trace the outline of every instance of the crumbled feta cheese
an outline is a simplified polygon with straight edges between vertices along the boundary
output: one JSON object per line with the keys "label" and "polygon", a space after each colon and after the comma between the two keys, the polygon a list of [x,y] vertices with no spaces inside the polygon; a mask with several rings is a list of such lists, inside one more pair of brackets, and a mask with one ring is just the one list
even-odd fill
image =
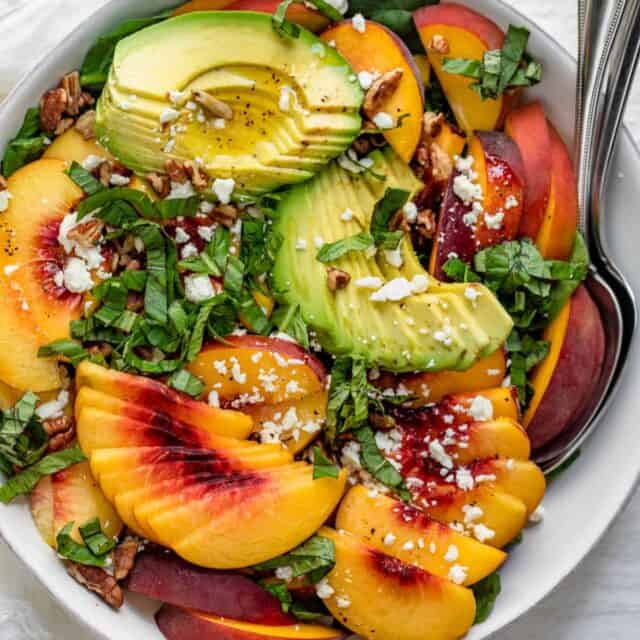
{"label": "crumbled feta cheese", "polygon": [[193,243],[189,242],[189,243],[184,245],[181,251],[181,255],[182,259],[185,259],[199,255],[198,249]]}
{"label": "crumbled feta cheese", "polygon": [[111,175],[109,181],[110,185],[118,187],[125,186],[129,184],[131,180],[129,177],[115,173]]}
{"label": "crumbled feta cheese", "polygon": [[473,489],[475,485],[475,482],[472,474],[467,468],[463,467],[459,467],[456,471],[456,486],[463,491],[468,491]]}
{"label": "crumbled feta cheese", "polygon": [[454,564],[450,569],[448,573],[448,579],[456,584],[461,585],[466,581],[468,574],[468,568],[457,564]]}
{"label": "crumbled feta cheese", "polygon": [[505,209],[510,210],[508,209],[514,208],[519,206],[519,202],[517,198],[513,195],[509,195],[506,199],[505,204]]}
{"label": "crumbled feta cheese", "polygon": [[471,178],[464,174],[460,174],[455,177],[453,183],[453,190],[456,196],[466,204],[470,204],[474,200],[478,200],[482,198],[482,191],[480,186],[469,179]]}
{"label": "crumbled feta cheese", "polygon": [[327,599],[334,595],[335,591],[329,583],[326,577],[316,583],[315,587],[317,596],[321,599]]}
{"label": "crumbled feta cheese", "polygon": [[370,88],[379,75],[378,73],[368,71],[364,70],[357,74],[359,83],[362,88],[366,91]]}
{"label": "crumbled feta cheese", "polygon": [[412,290],[414,294],[422,293],[428,290],[429,286],[429,278],[425,275],[420,274],[412,277],[411,284]]}
{"label": "crumbled feta cheese", "polygon": [[415,545],[413,541],[407,541],[402,545],[402,549],[406,551],[410,551],[414,549],[415,547]]}
{"label": "crumbled feta cheese", "polygon": [[87,171],[91,172],[100,166],[107,158],[91,154],[86,156],[82,163],[82,167]]}
{"label": "crumbled feta cheese", "polygon": [[216,226],[212,225],[213,226],[202,226],[198,227],[197,232],[200,238],[201,238],[207,242],[210,242],[215,234]]}
{"label": "crumbled feta cheese", "polygon": [[65,390],[61,390],[56,399],[50,401],[43,404],[36,408],[36,414],[43,420],[53,419],[60,417],[64,414],[64,410],[67,406],[69,401],[69,392]]}
{"label": "crumbled feta cheese", "polygon": [[314,239],[314,244],[317,249],[321,249],[325,242],[323,238],[319,236],[315,236]]}
{"label": "crumbled feta cheese", "polygon": [[337,597],[336,600],[336,605],[340,608],[346,608],[350,607],[351,603],[350,599],[347,597]]}
{"label": "crumbled feta cheese", "polygon": [[383,130],[388,130],[394,128],[395,124],[393,117],[389,114],[385,112],[379,112],[375,114],[372,120],[378,129]]}
{"label": "crumbled feta cheese", "polygon": [[184,281],[185,289],[185,296],[190,302],[197,303],[213,298],[216,294],[210,279],[207,275],[193,275],[185,277]]}
{"label": "crumbled feta cheese", "polygon": [[238,362],[234,362],[231,369],[232,377],[237,384],[245,384],[247,379],[247,374],[242,371],[240,366]]}
{"label": "crumbled feta cheese", "polygon": [[163,153],[168,154],[172,153],[176,145],[176,143],[175,139],[169,139],[163,148]]}
{"label": "crumbled feta cheese", "polygon": [[279,97],[278,105],[280,110],[284,112],[288,111],[291,107],[291,100],[293,92],[290,86],[286,85],[281,87]]}
{"label": "crumbled feta cheese", "polygon": [[[9,277],[10,276],[19,268],[18,265],[6,265],[3,270],[5,275]],[[60,273],[62,272],[57,272]]]}
{"label": "crumbled feta cheese", "polygon": [[407,202],[403,207],[403,213],[406,221],[411,224],[416,222],[417,218],[418,210],[416,204],[412,202]]}
{"label": "crumbled feta cheese", "polygon": [[393,429],[388,431],[377,431],[375,434],[375,440],[378,448],[387,455],[390,455],[399,449],[402,442],[402,432],[398,429]]}
{"label": "crumbled feta cheese", "polygon": [[208,395],[207,401],[210,406],[218,408],[220,407],[220,403],[219,396],[218,392],[216,390],[212,390]]}
{"label": "crumbled feta cheese", "polygon": [[306,240],[302,238],[298,238],[296,241],[295,248],[299,251],[303,251],[307,249],[307,242]]}
{"label": "crumbled feta cheese", "polygon": [[503,224],[504,216],[504,212],[500,211],[494,214],[485,213],[484,220],[485,224],[488,229],[497,230],[501,229]]}
{"label": "crumbled feta cheese", "polygon": [[178,244],[183,244],[190,241],[190,237],[188,233],[181,227],[177,227],[175,234],[175,242]]}
{"label": "crumbled feta cheese", "polygon": [[352,220],[354,215],[352,210],[348,208],[340,215],[341,220],[347,222]]}
{"label": "crumbled feta cheese", "polygon": [[[349,5],[348,0],[325,0],[327,3],[343,15],[348,11]],[[335,41],[333,45],[335,47]]]}
{"label": "crumbled feta cheese", "polygon": [[412,295],[414,292],[412,285],[406,278],[400,277],[389,281],[371,295],[369,300],[376,302],[395,301],[399,301]]}
{"label": "crumbled feta cheese", "polygon": [[196,195],[196,193],[191,182],[186,182],[182,183],[176,182],[171,182],[171,190],[169,194],[166,199],[170,200],[173,199],[185,199]]}
{"label": "crumbled feta cheese", "polygon": [[235,181],[232,177],[227,179],[215,178],[213,185],[213,191],[222,204],[229,204],[233,192],[235,187]]}
{"label": "crumbled feta cheese", "polygon": [[166,124],[174,121],[178,119],[180,114],[179,111],[172,108],[166,108],[161,112],[159,120],[161,124]]}
{"label": "crumbled feta cheese", "polygon": [[501,369],[492,368],[488,368],[490,369],[487,369],[487,375],[492,376],[497,376],[501,374]]}
{"label": "crumbled feta cheese", "polygon": [[363,15],[360,13],[356,13],[352,18],[352,25],[355,30],[360,33],[365,33],[366,29],[366,22]]}
{"label": "crumbled feta cheese", "polygon": [[178,105],[187,95],[188,93],[177,90],[172,90],[167,93],[170,102],[174,105]]}
{"label": "crumbled feta cheese", "polygon": [[275,573],[276,578],[289,582],[293,577],[293,571],[292,567],[288,566],[283,566],[285,567],[280,567],[276,568]]}
{"label": "crumbled feta cheese", "polygon": [[214,128],[214,129],[221,130],[225,129],[227,124],[225,119],[223,118],[215,118],[212,120],[212,124]]}
{"label": "crumbled feta cheese", "polygon": [[528,521],[533,524],[538,524],[542,522],[544,518],[545,514],[545,510],[543,506],[539,505],[529,516]]}
{"label": "crumbled feta cheese", "polygon": [[444,561],[451,563],[455,562],[459,557],[459,551],[456,545],[449,545],[447,550],[444,556]]}
{"label": "crumbled feta cheese", "polygon": [[429,453],[433,459],[447,469],[453,468],[453,462],[450,456],[446,452],[444,448],[441,443],[437,440],[433,440],[428,444],[429,449]]}
{"label": "crumbled feta cheese", "polygon": [[387,533],[384,537],[383,542],[385,546],[392,546],[396,541],[396,536],[392,533]]}
{"label": "crumbled feta cheese", "polygon": [[346,446],[342,447],[341,458],[342,465],[349,470],[357,470],[361,469],[360,454],[360,444],[352,439],[344,445]]}
{"label": "crumbled feta cheese", "polygon": [[380,288],[383,284],[382,278],[371,276],[367,276],[369,277],[364,277],[357,280],[354,283],[356,287],[361,288],[376,290]]}
{"label": "crumbled feta cheese", "polygon": [[467,299],[471,301],[472,304],[475,304],[477,300],[482,294],[475,286],[470,285],[465,288],[464,294]]}
{"label": "crumbled feta cheese", "polygon": [[459,172],[464,173],[468,173],[471,171],[474,164],[474,157],[470,155],[466,157],[455,156],[455,167]]}
{"label": "crumbled feta cheese", "polygon": [[473,398],[468,410],[469,415],[476,421],[485,421],[493,419],[493,406],[490,400],[484,396],[479,395]]}
{"label": "crumbled feta cheese", "polygon": [[473,527],[473,535],[479,542],[483,543],[494,538],[495,536],[495,531],[494,531],[483,524],[478,524]]}
{"label": "crumbled feta cheese", "polygon": [[464,523],[469,524],[480,519],[484,515],[484,511],[479,506],[475,505],[463,505],[462,510],[464,514]]}
{"label": "crumbled feta cheese", "polygon": [[80,258],[72,257],[67,260],[63,271],[64,285],[67,290],[73,293],[82,293],[89,290],[93,287],[93,283],[90,272],[86,262]]}
{"label": "crumbled feta cheese", "polygon": [[397,268],[401,268],[404,262],[401,248],[398,248],[394,250],[384,250],[384,254],[386,262],[391,266]]}

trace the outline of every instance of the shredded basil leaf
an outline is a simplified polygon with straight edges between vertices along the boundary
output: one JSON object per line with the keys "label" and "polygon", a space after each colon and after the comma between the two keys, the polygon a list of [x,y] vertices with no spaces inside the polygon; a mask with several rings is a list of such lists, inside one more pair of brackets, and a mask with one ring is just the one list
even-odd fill
{"label": "shredded basil leaf", "polygon": [[335,565],[335,546],[332,540],[319,535],[315,535],[302,545],[287,554],[254,566],[255,571],[268,571],[287,566],[291,568],[293,577],[306,576],[311,583],[317,583],[331,571]]}
{"label": "shredded basil leaf", "polygon": [[144,302],[146,315],[151,319],[162,324],[166,324],[168,317],[167,313],[169,304],[168,299],[167,254],[166,240],[159,227],[149,225],[139,229],[139,234],[145,246],[147,265],[147,277]]}
{"label": "shredded basil leaf", "polygon": [[0,487],[0,501],[6,504],[10,503],[17,496],[30,493],[42,477],[53,474],[75,464],[86,460],[86,457],[80,448],[76,446],[53,453],[46,456],[34,464],[20,472],[20,473],[8,479],[6,483]]}
{"label": "shredded basil leaf", "polygon": [[332,478],[338,478],[339,474],[339,468],[327,458],[319,447],[313,447],[313,462],[314,466],[313,475],[313,480],[327,477]]}
{"label": "shredded basil leaf", "polygon": [[169,386],[192,397],[197,398],[201,395],[204,389],[204,383],[185,369],[178,370],[169,378],[168,383]]}
{"label": "shredded basil leaf", "polygon": [[327,243],[322,246],[317,253],[316,259],[323,263],[328,263],[336,261],[341,257],[353,251],[363,251],[374,245],[374,238],[370,233],[362,232],[361,233],[350,236],[331,243]]}
{"label": "shredded basil leaf", "polygon": [[281,332],[290,336],[306,350],[310,349],[309,334],[308,327],[302,316],[299,305],[279,305],[272,315],[272,320]]}
{"label": "shredded basil leaf", "polygon": [[141,217],[153,219],[159,217],[155,205],[148,196],[141,191],[127,187],[117,187],[119,188],[105,189],[97,192],[87,198],[80,203],[78,207],[78,220],[93,212],[97,217],[102,218],[102,214],[101,210],[107,205],[111,204],[117,201],[122,201],[130,205]]}
{"label": "shredded basil leaf", "polygon": [[96,556],[101,556],[105,555],[115,548],[117,542],[112,538],[107,538],[102,531],[100,521],[97,517],[89,521],[79,527],[79,532],[84,542],[91,552]]}
{"label": "shredded basil leaf", "polygon": [[[111,549],[101,554],[95,552],[87,544],[86,546],[77,542],[72,538],[72,534],[75,523],[73,521],[66,524],[58,533],[56,537],[56,546],[58,555],[63,558],[79,564],[98,567],[102,567],[106,566],[107,555]],[[94,538],[96,548],[102,547],[105,543],[100,538]],[[103,539],[108,541],[100,529],[100,525],[98,520],[98,526],[99,534]],[[95,531],[91,523],[87,523],[88,527],[87,531]],[[84,540],[81,526],[80,533]]]}
{"label": "shredded basil leaf", "polygon": [[155,205],[157,212],[157,217],[164,219],[170,219],[180,217],[191,217],[195,216],[198,210],[200,199],[196,196],[185,198],[174,198],[158,201]]}
{"label": "shredded basil leaf", "polygon": [[22,126],[16,135],[7,145],[2,162],[2,174],[8,178],[17,170],[30,162],[39,158],[46,149],[47,137],[41,132],[40,123],[40,108],[34,107],[27,110]]}
{"label": "shredded basil leaf", "polygon": [[408,191],[394,188],[387,188],[383,196],[375,205],[370,224],[370,231],[376,246],[384,249],[395,250],[405,234],[401,231],[390,232],[389,228],[391,221],[394,216],[408,201],[410,194]]}
{"label": "shredded basil leaf", "polygon": [[105,189],[104,185],[79,164],[74,160],[66,172],[73,182],[80,187],[85,194],[92,195]]}
{"label": "shredded basil leaf", "polygon": [[76,366],[82,361],[90,357],[89,352],[83,348],[81,344],[72,340],[61,339],[39,348],[38,353],[38,357],[52,357],[58,355],[68,358],[72,365]]}

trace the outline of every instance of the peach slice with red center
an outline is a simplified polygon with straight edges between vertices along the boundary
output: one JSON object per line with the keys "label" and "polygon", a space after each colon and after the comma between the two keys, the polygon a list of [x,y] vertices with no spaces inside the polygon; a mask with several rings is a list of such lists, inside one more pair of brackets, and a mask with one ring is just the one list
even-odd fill
{"label": "peach slice with red center", "polygon": [[255,422],[255,431],[260,432],[263,441],[278,441],[278,436],[294,454],[305,448],[318,434],[326,416],[326,370],[320,361],[293,342],[277,338],[264,338],[257,336],[230,336],[223,341],[206,345],[197,357],[188,367],[191,373],[201,379],[205,385],[204,396],[215,392],[220,406],[237,409],[251,416]]}
{"label": "peach slice with red center", "polygon": [[[153,414],[159,422],[167,418],[206,432],[214,433],[233,438],[245,438],[251,433],[252,423],[250,418],[238,412],[220,409],[192,399],[155,380],[112,370],[84,361],[78,367],[76,373],[76,385],[79,391],[78,398],[78,409],[91,406],[96,396],[84,391],[85,388],[111,396],[120,401],[113,403],[113,410],[103,404],[98,406],[124,418],[128,416],[139,417],[144,407],[153,407]],[[126,409],[121,408],[123,402],[127,404]]]}
{"label": "peach slice with red center", "polygon": [[482,100],[479,94],[469,87],[474,80],[459,75],[447,73],[443,68],[444,58],[463,58],[482,61],[485,52],[501,48],[504,40],[504,33],[495,23],[472,9],[453,3],[446,3],[421,8],[414,12],[414,21],[429,58],[433,70],[436,74],[459,125],[470,135],[477,130],[490,130],[498,129],[510,104],[510,97],[504,95],[496,99]]}
{"label": "peach slice with red center", "polygon": [[[199,11],[219,10],[252,11],[274,14],[279,4],[279,0],[192,0],[175,10],[174,15],[179,15],[190,12]],[[318,33],[327,27],[331,21],[318,11],[301,3],[294,3],[288,9],[286,15],[288,20],[313,32]]]}
{"label": "peach slice with red center", "polygon": [[549,199],[551,179],[551,160],[549,151],[551,146],[551,141],[547,119],[543,108],[540,102],[536,101],[513,110],[507,117],[505,124],[505,132],[513,139],[520,149],[526,178],[524,206],[518,235],[535,239],[543,222]]}
{"label": "peach slice with red center", "polygon": [[137,555],[135,564],[127,579],[126,586],[128,590],[175,606],[196,609],[202,612],[253,624],[282,626],[295,624],[296,620],[291,616],[284,614],[279,600],[252,580],[240,574],[203,569],[187,563],[173,554],[156,550],[146,550]]}
{"label": "peach slice with red center", "polygon": [[69,336],[69,321],[80,317],[82,297],[57,285],[53,278],[64,266],[65,253],[57,240],[59,226],[64,216],[71,212],[82,197],[82,192],[64,172],[65,165],[62,161],[48,159],[35,161],[15,172],[8,181],[8,189],[12,196],[0,222],[0,286],[4,294],[0,303],[0,378],[7,384],[19,390],[45,391],[60,388],[61,382],[56,360],[37,358],[38,347]]}
{"label": "peach slice with red center", "polygon": [[542,224],[535,240],[541,254],[547,259],[567,260],[571,253],[577,229],[578,219],[578,208],[577,185],[570,155],[565,144],[553,125],[549,122],[551,169],[550,193]]}
{"label": "peach slice with red center", "polygon": [[340,630],[313,624],[294,624],[286,626],[276,626],[264,624],[254,624],[233,620],[229,618],[211,615],[197,611],[185,609],[165,604],[156,614],[155,618],[159,629],[168,640],[184,640],[188,638],[197,638],[201,640],[344,640],[347,635]]}
{"label": "peach slice with red center", "polygon": [[545,330],[542,338],[550,342],[550,353],[534,370],[531,379],[534,393],[523,419],[523,424],[527,429],[534,449],[542,447],[557,436],[576,419],[589,400],[593,390],[598,384],[605,352],[605,338],[603,324],[597,307],[585,287],[581,286],[576,291],[560,313]]}
{"label": "peach slice with red center", "polygon": [[470,590],[385,553],[349,533],[323,528],[318,534],[331,540],[335,543],[336,565],[325,579],[333,592],[324,602],[334,617],[353,632],[368,638],[380,640],[423,640],[426,633],[431,640],[451,640],[463,636],[473,623],[476,609],[474,596]]}
{"label": "peach slice with red center", "polygon": [[351,20],[341,22],[322,33],[321,38],[326,42],[335,43],[335,47],[347,60],[356,73],[367,72],[377,76],[401,69],[402,76],[396,89],[380,99],[379,104],[373,105],[375,112],[388,114],[399,127],[383,132],[386,139],[396,152],[405,162],[409,162],[413,156],[422,135],[422,122],[424,110],[424,86],[419,68],[410,52],[402,40],[385,26],[370,20],[365,21],[365,29],[362,33],[354,27]]}
{"label": "peach slice with red center", "polygon": [[447,578],[452,565],[445,557],[450,548],[454,548],[455,562],[468,568],[464,584],[471,585],[494,572],[506,559],[506,554],[495,548],[476,541],[470,537],[459,533],[423,514],[417,509],[397,500],[380,494],[373,495],[360,485],[351,489],[342,501],[336,517],[336,528],[358,536],[367,543],[397,558],[406,564],[415,565],[439,577]]}
{"label": "peach slice with red center", "polygon": [[401,385],[415,398],[410,405],[414,407],[419,407],[429,403],[438,402],[447,395],[468,392],[475,392],[492,388],[503,381],[506,375],[506,358],[503,350],[499,349],[492,354],[479,360],[470,368],[464,371],[421,372],[412,374],[394,375],[384,372],[381,377],[373,382],[381,389],[392,388],[396,389]]}
{"label": "peach slice with red center", "polygon": [[517,237],[524,203],[524,167],[519,149],[513,140],[502,132],[478,132],[469,142],[470,157],[474,159],[471,168],[473,181],[483,195],[481,201],[464,200],[460,197],[456,182],[465,180],[464,176],[457,170],[452,174],[441,208],[436,241],[433,246],[429,270],[440,280],[448,279],[442,268],[452,254],[466,262],[472,262],[474,255],[480,250]]}
{"label": "peach slice with red center", "polygon": [[41,479],[30,495],[30,508],[37,528],[46,543],[55,548],[57,533],[70,521],[76,522],[72,535],[78,542],[82,542],[78,532],[78,527],[95,518],[99,518],[103,532],[109,537],[117,536],[121,531],[123,523],[94,480],[87,462],[83,462]]}

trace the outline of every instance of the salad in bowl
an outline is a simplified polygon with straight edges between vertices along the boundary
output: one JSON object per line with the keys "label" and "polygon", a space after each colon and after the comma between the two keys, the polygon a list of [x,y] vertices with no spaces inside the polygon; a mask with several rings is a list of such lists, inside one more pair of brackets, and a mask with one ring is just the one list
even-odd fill
{"label": "salad in bowl", "polygon": [[0,406],[0,500],[6,504],[27,495],[35,527],[72,576],[117,611],[130,591],[161,602],[154,619],[168,640],[338,639],[356,635],[369,640],[454,640],[488,617],[500,590],[500,569],[529,524],[541,521],[547,481],[535,458],[582,414],[600,374],[604,352],[602,318],[584,285],[590,260],[578,228],[576,182],[568,149],[539,102],[527,99],[527,88],[545,81],[542,65],[527,52],[528,30],[516,24],[505,30],[466,5],[416,2],[389,13],[373,3],[194,0],[155,17],[130,20],[97,39],[78,70],[71,69],[25,115],[23,125],[4,150],[0,183]]}

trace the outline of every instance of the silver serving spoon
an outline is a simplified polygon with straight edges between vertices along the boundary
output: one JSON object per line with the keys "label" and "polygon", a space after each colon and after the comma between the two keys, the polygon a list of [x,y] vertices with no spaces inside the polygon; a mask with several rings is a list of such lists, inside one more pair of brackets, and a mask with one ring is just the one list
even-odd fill
{"label": "silver serving spoon", "polygon": [[580,210],[579,228],[586,238],[591,255],[592,266],[586,284],[600,311],[605,331],[606,349],[601,377],[589,403],[568,429],[537,453],[536,460],[546,472],[556,469],[573,455],[599,423],[614,394],[624,368],[637,321],[637,310],[631,288],[608,255],[601,223],[604,190],[611,159],[640,53],[640,0],[578,0],[579,32],[579,51],[575,142]]}

